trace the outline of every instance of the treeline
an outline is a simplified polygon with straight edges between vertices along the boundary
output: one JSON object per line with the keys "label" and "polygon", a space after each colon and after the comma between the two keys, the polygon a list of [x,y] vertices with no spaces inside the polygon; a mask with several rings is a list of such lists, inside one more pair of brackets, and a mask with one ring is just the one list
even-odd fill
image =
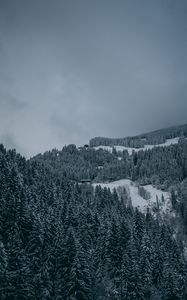
{"label": "treeline", "polygon": [[[139,138],[135,137],[117,138],[95,137],[89,141],[90,147],[105,146],[113,146],[117,145],[126,147],[139,148],[143,148],[146,143],[146,140],[144,139]],[[163,139],[160,140],[163,141]]]}
{"label": "treeline", "polygon": [[187,299],[187,281],[186,264],[183,253],[182,243],[174,239],[172,228],[166,223],[162,225],[153,219],[149,211],[144,215],[138,211],[126,206],[124,200],[118,198],[116,191],[112,193],[107,188],[96,187],[95,192],[91,186],[75,184],[64,174],[60,172],[54,176],[54,170],[48,160],[42,161],[31,160],[27,161],[13,150],[8,151],[1,145],[0,150],[0,299],[4,300],[45,299],[81,300],[164,299]]}

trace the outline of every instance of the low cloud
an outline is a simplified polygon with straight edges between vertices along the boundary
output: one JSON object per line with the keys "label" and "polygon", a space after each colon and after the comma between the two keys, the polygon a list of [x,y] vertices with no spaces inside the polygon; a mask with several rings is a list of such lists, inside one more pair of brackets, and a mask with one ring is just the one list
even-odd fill
{"label": "low cloud", "polygon": [[31,1],[27,6],[23,0],[13,1],[0,1],[0,141],[8,147],[15,147],[27,157],[55,147],[60,148],[69,143],[81,144],[87,143],[90,138],[97,136],[122,137],[186,122],[187,100],[187,63],[186,56],[187,6],[186,1],[173,1],[172,3],[160,1],[123,1],[119,0],[118,5],[113,1],[108,0],[89,2],[82,0],[76,3],[70,0],[66,1]]}

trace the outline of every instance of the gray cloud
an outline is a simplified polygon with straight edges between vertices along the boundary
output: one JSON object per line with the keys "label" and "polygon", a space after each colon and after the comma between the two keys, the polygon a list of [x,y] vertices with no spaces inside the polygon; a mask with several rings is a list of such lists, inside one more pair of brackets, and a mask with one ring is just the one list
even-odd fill
{"label": "gray cloud", "polygon": [[186,1],[122,0],[81,1],[67,0],[61,0],[50,1],[0,0],[0,140],[4,142],[7,147],[14,145],[23,153],[29,156],[53,147],[62,148],[63,144],[74,143],[79,145],[86,142],[93,136],[122,136],[129,135],[186,122],[187,100],[187,45],[186,41],[187,23],[187,5]]}
{"label": "gray cloud", "polygon": [[4,110],[10,112],[10,113],[21,109],[25,107],[26,105],[26,104],[20,101],[14,95],[9,92],[5,93],[0,93],[0,100],[1,110]]}

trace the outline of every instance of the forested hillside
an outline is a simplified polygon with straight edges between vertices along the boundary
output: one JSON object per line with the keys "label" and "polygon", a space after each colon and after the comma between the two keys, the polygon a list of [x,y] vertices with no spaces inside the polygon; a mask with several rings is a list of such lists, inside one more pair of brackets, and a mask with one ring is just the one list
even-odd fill
{"label": "forested hillside", "polygon": [[187,124],[183,125],[182,125],[159,130],[131,137],[119,138],[96,137],[90,140],[90,146],[92,147],[101,145],[106,146],[110,146],[119,145],[129,147],[140,148],[147,144],[154,145],[158,145],[163,143],[168,139],[178,137],[187,137]]}
{"label": "forested hillside", "polygon": [[[112,153],[101,149],[96,151],[93,147],[84,147],[78,148],[74,145],[69,145],[60,150],[53,149],[27,160],[14,150],[6,150],[2,144],[0,150],[0,299],[5,300],[41,299],[84,300],[128,300],[142,299],[183,300],[187,299],[187,267],[186,254],[187,214],[187,141],[183,138],[179,143],[165,147],[156,147],[150,150],[134,152],[130,156],[127,151],[117,152],[114,148]],[[149,209],[144,213],[128,204],[124,197],[119,197],[118,191],[91,185],[97,182],[109,182],[124,178],[137,182],[142,195],[141,185],[150,184],[170,193],[172,208],[172,223],[168,215],[165,219],[155,217]],[[179,136],[175,131],[167,133],[163,139]],[[87,184],[82,184],[83,179],[92,181]]]}
{"label": "forested hillside", "polygon": [[96,150],[93,148],[83,148],[79,149],[74,145],[65,146],[61,151],[55,149],[51,151],[46,152],[42,155],[40,154],[31,159],[31,161],[39,162],[50,168],[51,172],[57,175],[62,174],[75,181],[88,178],[97,182],[97,181],[116,180],[122,178],[129,178],[133,180],[137,180],[143,183],[151,183],[159,185],[164,184],[166,189],[169,185],[181,182],[187,175],[187,140],[185,139],[175,145],[171,145],[167,147],[156,147],[150,150],[134,152],[130,156],[127,151],[117,152],[114,148],[112,153],[102,149]]}

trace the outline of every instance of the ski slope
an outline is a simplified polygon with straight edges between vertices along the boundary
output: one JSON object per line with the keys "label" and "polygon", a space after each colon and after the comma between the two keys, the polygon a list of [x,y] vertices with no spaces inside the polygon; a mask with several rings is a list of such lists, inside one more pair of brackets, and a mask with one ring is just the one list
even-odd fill
{"label": "ski slope", "polygon": [[106,150],[112,153],[112,149],[115,148],[117,152],[119,151],[123,152],[121,151],[127,150],[130,156],[134,150],[136,152],[143,150],[143,151],[147,150],[152,149],[155,147],[165,147],[169,146],[173,144],[177,144],[179,140],[179,137],[175,137],[177,138],[167,139],[165,143],[160,144],[156,145],[146,145],[142,148],[134,148],[122,146],[117,145],[111,146],[100,146],[94,147],[96,150],[101,149]]}
{"label": "ski slope", "polygon": [[112,192],[115,188],[120,197],[122,196],[122,192],[125,187],[128,197],[128,203],[134,207],[136,207],[143,212],[146,213],[148,207],[153,213],[157,211],[158,211],[158,209],[161,214],[166,214],[172,211],[171,207],[170,194],[167,192],[160,190],[156,188],[151,185],[140,186],[144,188],[144,190],[149,194],[149,198],[150,199],[146,200],[141,196],[140,197],[138,185],[134,182],[128,179],[122,179],[120,180],[108,183],[94,183],[93,186],[95,187],[99,184],[103,189],[104,187],[109,188]]}

